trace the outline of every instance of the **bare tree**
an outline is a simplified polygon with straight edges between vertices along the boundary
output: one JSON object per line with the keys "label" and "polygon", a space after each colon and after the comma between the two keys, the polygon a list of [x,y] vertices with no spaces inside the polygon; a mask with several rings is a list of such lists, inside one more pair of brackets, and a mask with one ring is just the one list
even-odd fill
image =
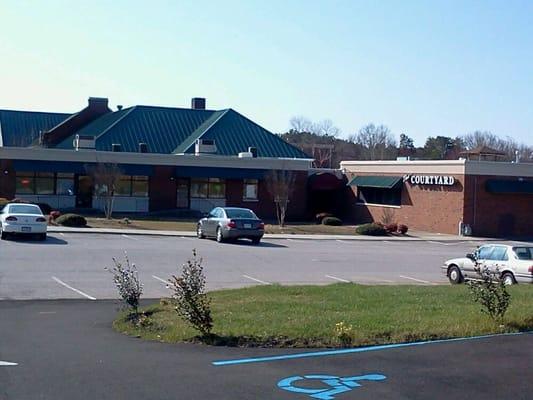
{"label": "bare tree", "polygon": [[291,195],[294,189],[296,176],[293,171],[283,170],[270,170],[265,177],[265,181],[267,189],[272,196],[276,207],[276,213],[279,226],[283,227],[285,223],[286,212],[287,210]]}
{"label": "bare tree", "polygon": [[332,162],[332,155],[334,147],[334,144],[313,144],[312,150],[312,154],[314,158],[314,166],[317,168],[331,168]]}
{"label": "bare tree", "polygon": [[361,128],[357,135],[351,135],[349,140],[361,146],[366,149],[366,158],[370,160],[384,159],[388,157],[389,150],[396,147],[396,141],[387,127],[383,125],[376,126],[372,123]]}
{"label": "bare tree", "polygon": [[339,128],[334,125],[333,121],[329,119],[325,119],[318,122],[314,122],[307,118],[302,116],[296,116],[290,119],[291,132],[292,131],[299,133],[309,133],[314,134],[318,136],[327,136],[334,137],[338,136],[342,132]]}
{"label": "bare tree", "polygon": [[313,126],[314,124],[308,119],[302,116],[295,116],[290,119],[290,123],[291,129],[297,132],[307,132],[312,133],[313,131]]}
{"label": "bare tree", "polygon": [[117,164],[109,163],[99,163],[94,166],[87,167],[87,173],[92,177],[95,188],[95,196],[102,199],[104,203],[104,211],[106,219],[111,219],[113,210],[115,192],[119,181],[123,173]]}

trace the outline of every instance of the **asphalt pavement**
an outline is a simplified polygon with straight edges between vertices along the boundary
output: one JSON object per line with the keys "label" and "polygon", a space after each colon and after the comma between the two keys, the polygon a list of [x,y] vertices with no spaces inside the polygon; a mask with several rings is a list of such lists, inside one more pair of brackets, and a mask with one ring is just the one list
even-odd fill
{"label": "asphalt pavement", "polygon": [[[533,388],[531,373],[533,369],[533,335],[527,334],[435,343],[406,347],[376,348],[364,352],[337,354],[326,348],[321,355],[315,350],[293,349],[232,348],[185,344],[174,345],[143,341],[116,333],[110,328],[118,306],[115,301],[0,301],[0,400],[107,400],[134,399],[138,400],[183,399],[451,399],[530,399]],[[233,360],[234,364],[216,366],[215,362]],[[279,358],[262,360],[266,356]]]}
{"label": "asphalt pavement", "polygon": [[336,282],[355,282],[363,284],[405,284],[428,285],[447,283],[439,268],[446,259],[464,256],[480,243],[475,241],[395,241],[385,238],[379,241],[274,239],[265,239],[258,247],[246,241],[220,244],[212,240],[202,240],[192,237],[170,237],[117,234],[70,233],[56,232],[50,234],[46,241],[19,239],[0,241],[0,299],[59,299],[63,298],[108,299],[116,298],[116,291],[107,268],[113,265],[112,258],[122,259],[125,252],[139,270],[144,289],[144,298],[155,298],[168,295],[166,282],[196,250],[203,259],[209,289],[234,288],[260,284],[328,284]]}

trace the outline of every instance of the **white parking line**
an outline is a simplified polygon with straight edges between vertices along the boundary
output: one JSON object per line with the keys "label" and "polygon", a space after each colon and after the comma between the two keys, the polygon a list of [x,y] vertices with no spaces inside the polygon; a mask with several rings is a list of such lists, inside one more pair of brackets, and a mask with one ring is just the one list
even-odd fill
{"label": "white parking line", "polygon": [[402,278],[418,282],[427,284],[436,285],[435,283],[428,281],[415,278],[407,276],[400,275],[399,277]]}
{"label": "white parking line", "polygon": [[169,282],[157,276],[153,275],[152,274],[152,278],[153,278],[161,282],[167,286],[168,288]]}
{"label": "white parking line", "polygon": [[241,275],[246,278],[257,282],[263,284],[267,285],[271,285],[271,283],[264,281],[261,280],[247,275]]}
{"label": "white parking line", "polygon": [[351,283],[351,281],[341,278],[330,275],[325,275],[325,277],[342,282],[347,283]]}
{"label": "white parking line", "polygon": [[348,244],[350,244],[350,243],[349,241],[337,239],[336,242]]}
{"label": "white parking line", "polygon": [[0,361],[0,366],[15,366],[19,365],[17,363],[2,361]]}
{"label": "white parking line", "polygon": [[120,235],[123,236],[125,238],[137,241],[140,239],[124,234]]}
{"label": "white parking line", "polygon": [[65,234],[61,232],[59,233],[61,236],[65,236]]}
{"label": "white parking line", "polygon": [[379,282],[390,283],[394,283],[394,281],[386,279],[373,277],[369,276],[357,276],[352,278],[356,279],[354,280],[359,280],[373,282]]}
{"label": "white parking line", "polygon": [[56,277],[52,275],[52,279],[58,283],[71,290],[85,297],[90,300],[95,300],[97,299],[93,297],[71,286],[62,281]]}
{"label": "white parking line", "polygon": [[432,241],[428,240],[427,243],[438,244],[442,245],[447,246],[457,245],[461,243],[459,242],[455,242],[447,243],[435,241]]}

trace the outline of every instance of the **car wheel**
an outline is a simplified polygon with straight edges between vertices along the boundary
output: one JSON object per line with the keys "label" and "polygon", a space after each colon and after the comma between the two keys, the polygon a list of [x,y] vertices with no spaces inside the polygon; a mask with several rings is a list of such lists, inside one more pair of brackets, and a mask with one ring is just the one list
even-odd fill
{"label": "car wheel", "polygon": [[512,285],[516,284],[516,281],[512,273],[508,272],[502,275],[501,279],[505,285]]}
{"label": "car wheel", "polygon": [[7,233],[2,230],[0,230],[0,240],[6,240],[7,238]]}
{"label": "car wheel", "polygon": [[455,284],[459,284],[463,282],[464,280],[463,276],[458,266],[454,265],[453,265],[449,267],[448,272],[448,276],[450,283]]}
{"label": "car wheel", "polygon": [[221,228],[219,227],[218,226],[216,233],[216,238],[217,242],[221,243],[224,242],[224,239]]}
{"label": "car wheel", "polygon": [[253,238],[252,241],[252,243],[256,245],[259,244],[260,244],[261,238]]}
{"label": "car wheel", "polygon": [[38,237],[40,241],[45,241],[47,237],[47,234],[46,233],[42,233],[38,235],[40,236]]}
{"label": "car wheel", "polygon": [[200,224],[198,224],[197,227],[197,238],[202,239],[206,238],[205,237],[204,232],[203,234],[202,228]]}

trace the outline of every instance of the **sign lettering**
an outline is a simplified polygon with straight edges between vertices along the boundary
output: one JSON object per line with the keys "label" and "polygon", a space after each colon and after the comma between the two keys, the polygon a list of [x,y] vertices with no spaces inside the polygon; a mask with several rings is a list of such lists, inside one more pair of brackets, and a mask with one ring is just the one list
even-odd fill
{"label": "sign lettering", "polygon": [[450,186],[454,185],[455,181],[454,176],[446,176],[438,175],[434,176],[426,175],[412,175],[404,177],[404,181],[409,181],[413,185],[439,185]]}

